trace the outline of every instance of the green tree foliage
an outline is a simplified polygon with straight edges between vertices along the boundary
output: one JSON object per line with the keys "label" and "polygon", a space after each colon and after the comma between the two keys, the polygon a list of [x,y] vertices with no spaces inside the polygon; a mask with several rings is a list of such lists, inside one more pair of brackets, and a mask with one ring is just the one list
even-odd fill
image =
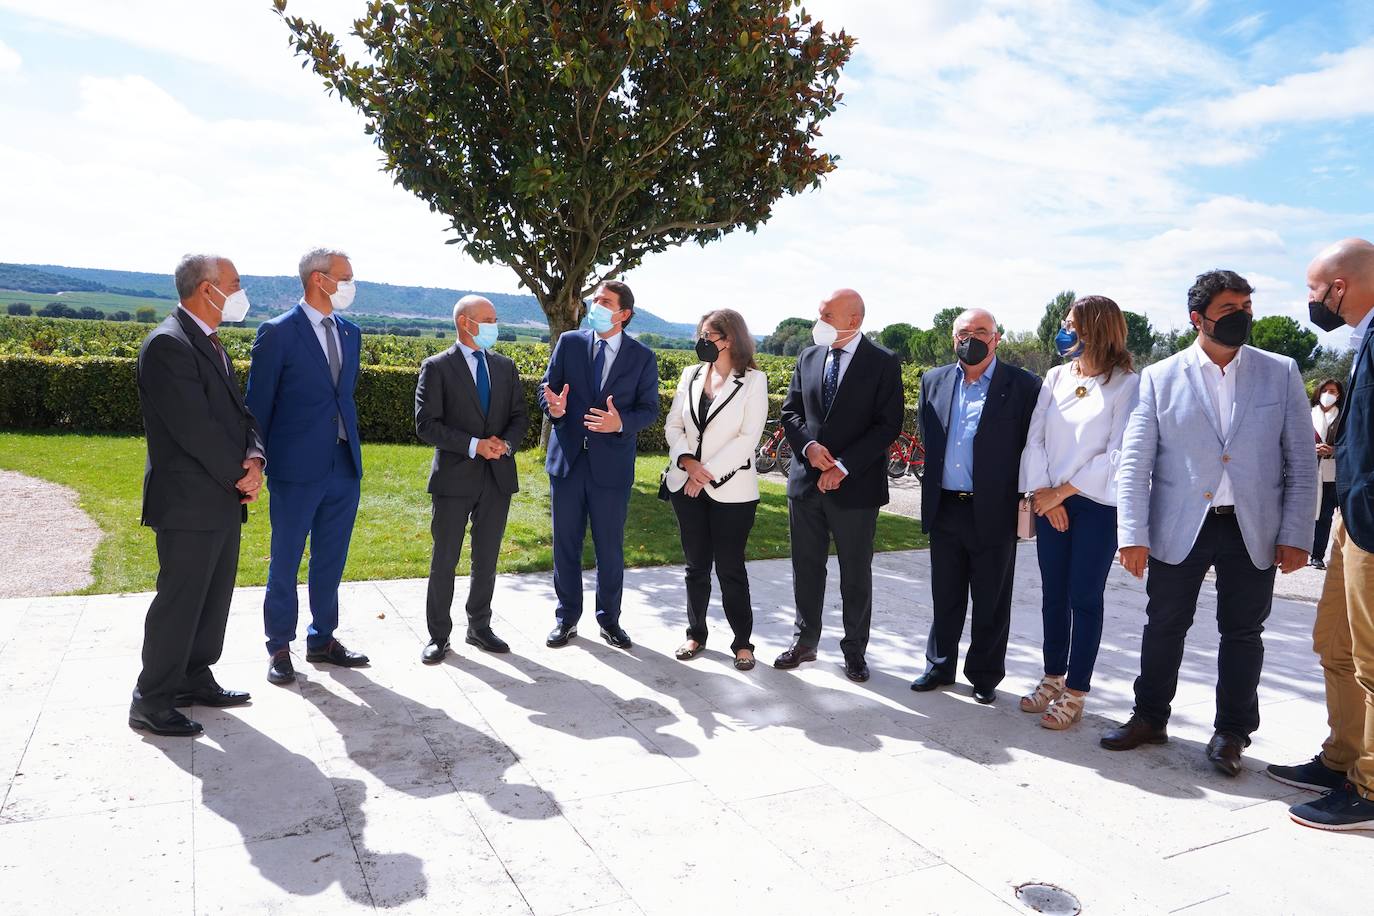
{"label": "green tree foliage", "polygon": [[1013,331],[1004,333],[997,349],[998,360],[1018,366],[1043,377],[1049,369],[1062,360],[1056,353],[1047,352],[1041,344],[1037,334],[1030,332],[1019,332]]}
{"label": "green tree foliage", "polygon": [[7,305],[7,314],[17,316],[27,316],[32,315],[33,311],[31,305],[25,302],[12,302]]}
{"label": "green tree foliage", "polygon": [[908,323],[900,322],[885,327],[876,334],[876,341],[900,357],[903,362],[912,362],[912,343],[915,336],[924,333],[920,329]]}
{"label": "green tree foliage", "polygon": [[1335,379],[1344,386],[1350,375],[1355,351],[1349,347],[1339,350],[1318,347],[1313,356],[1313,364],[1304,374],[1304,379],[1310,392],[1317,384],[1328,378]]}
{"label": "green tree foliage", "polygon": [[1076,294],[1071,290],[1064,290],[1047,303],[1044,313],[1036,329],[1036,336],[1045,352],[1052,354],[1056,353],[1054,339],[1060,328],[1065,317],[1076,298]]}
{"label": "green tree foliage", "polygon": [[135,315],[135,320],[142,323],[152,323],[156,321],[156,310],[150,306],[136,308]]}
{"label": "green tree foliage", "polygon": [[118,310],[108,316],[109,320],[123,322],[133,321],[133,316],[128,311]]}
{"label": "green tree foliage", "polygon": [[773,333],[764,339],[758,348],[760,352],[777,355],[794,356],[806,347],[812,345],[812,331],[814,320],[794,317],[785,319],[777,325]]}
{"label": "green tree foliage", "polygon": [[1313,366],[1318,337],[1289,316],[1273,315],[1257,319],[1252,326],[1251,343],[1258,348],[1287,356],[1295,360],[1300,370],[1305,371]]}
{"label": "green tree foliage", "polygon": [[1148,319],[1145,315],[1130,311],[1122,310],[1127,329],[1127,348],[1133,356],[1138,369],[1149,363],[1153,352],[1155,341],[1155,333]]}
{"label": "green tree foliage", "polygon": [[844,32],[829,34],[791,0],[572,2],[568,0],[370,0],[352,28],[367,50],[366,61],[347,59],[333,35],[311,21],[286,15],[287,0],[273,0],[297,51],[330,88],[362,113],[394,179],[449,219],[455,239],[474,260],[506,264],[539,301],[554,337],[578,325],[586,310],[583,299],[600,279],[621,275],[647,256],[690,241],[704,245],[740,227],[753,231],[769,218],[778,199],[818,185],[835,161],[812,146],[840,98],[835,84],[854,44]]}

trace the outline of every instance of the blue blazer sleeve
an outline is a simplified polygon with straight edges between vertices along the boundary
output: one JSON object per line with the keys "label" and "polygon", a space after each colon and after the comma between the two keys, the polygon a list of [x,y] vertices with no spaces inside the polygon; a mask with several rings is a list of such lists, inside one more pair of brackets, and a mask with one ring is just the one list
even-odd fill
{"label": "blue blazer sleeve", "polygon": [[633,436],[643,429],[657,422],[659,418],[660,403],[659,390],[659,376],[656,357],[652,350],[646,348],[647,354],[641,365],[636,384],[635,404],[628,409],[622,409],[620,405],[615,405],[621,416],[622,428],[619,435],[626,436]]}

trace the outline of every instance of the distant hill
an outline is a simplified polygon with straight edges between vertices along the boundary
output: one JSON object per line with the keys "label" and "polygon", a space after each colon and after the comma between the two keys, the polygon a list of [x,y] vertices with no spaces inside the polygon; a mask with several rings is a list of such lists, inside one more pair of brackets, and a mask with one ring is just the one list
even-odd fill
{"label": "distant hill", "polygon": [[[548,326],[542,311],[533,296],[466,290],[395,285],[359,280],[357,300],[351,310],[355,313],[406,318],[451,318],[453,304],[463,296],[476,292],[493,301],[504,324]],[[64,292],[90,292],[176,301],[172,275],[62,266],[0,263],[0,289],[49,294]],[[241,280],[258,315],[280,313],[295,303],[300,297],[300,280],[294,276],[243,276]],[[673,337],[693,337],[695,325],[669,322],[644,309],[638,309],[632,327],[636,334],[650,332]]]}

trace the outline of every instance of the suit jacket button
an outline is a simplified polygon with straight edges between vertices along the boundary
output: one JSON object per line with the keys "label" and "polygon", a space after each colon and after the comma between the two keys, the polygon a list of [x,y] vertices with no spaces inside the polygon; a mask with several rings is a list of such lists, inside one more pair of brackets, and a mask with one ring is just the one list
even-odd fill
{"label": "suit jacket button", "polygon": [[1222,459],[1223,463],[1229,463],[1231,457],[1227,454],[1223,454]]}
{"label": "suit jacket button", "polygon": [[1213,493],[1209,492],[1205,492],[1207,493],[1204,493],[1204,498],[1210,501],[1213,497]]}

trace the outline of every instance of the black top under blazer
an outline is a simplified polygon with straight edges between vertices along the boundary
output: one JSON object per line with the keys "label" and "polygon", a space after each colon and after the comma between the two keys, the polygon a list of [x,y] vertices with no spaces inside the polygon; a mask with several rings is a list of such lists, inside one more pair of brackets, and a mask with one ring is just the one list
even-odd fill
{"label": "black top under blazer", "polygon": [[[1016,538],[1019,464],[1042,383],[1037,375],[999,360],[992,376],[973,445],[973,511],[977,537],[986,543]],[[926,371],[921,380],[919,423],[925,451],[925,469],[922,481],[921,518],[923,531],[930,532],[939,509],[944,460],[956,384],[961,384],[958,362]]]}
{"label": "black top under blazer", "polygon": [[415,421],[418,438],[436,447],[427,488],[430,494],[446,496],[474,496],[480,494],[485,470],[492,474],[500,492],[510,496],[519,490],[514,454],[493,461],[480,457],[468,458],[471,442],[493,436],[505,440],[515,449],[521,444],[528,426],[528,413],[523,389],[515,363],[508,357],[490,350],[485,351],[490,387],[489,410],[483,414],[473,375],[458,344],[422,362],[415,397]]}
{"label": "black top under blazer", "polygon": [[787,489],[789,499],[817,494],[816,484],[820,474],[804,457],[803,448],[813,440],[825,446],[849,473],[838,489],[822,495],[844,508],[880,507],[890,500],[886,467],[889,448],[902,429],[904,407],[899,357],[862,335],[827,413],[823,407],[822,387],[827,347],[813,345],[800,353],[781,412],[781,421],[793,454]]}
{"label": "black top under blazer", "polygon": [[1335,448],[1337,498],[1349,538],[1364,552],[1374,552],[1374,326],[1364,336],[1353,375],[1348,386],[1336,435]]}
{"label": "black top under blazer", "polygon": [[264,449],[258,425],[245,405],[236,378],[229,373],[211,341],[189,314],[179,307],[143,340],[137,362],[137,382],[147,444],[141,523],[159,530],[215,530],[237,526],[247,520],[247,510],[235,485],[248,471],[242,466],[249,448]]}

